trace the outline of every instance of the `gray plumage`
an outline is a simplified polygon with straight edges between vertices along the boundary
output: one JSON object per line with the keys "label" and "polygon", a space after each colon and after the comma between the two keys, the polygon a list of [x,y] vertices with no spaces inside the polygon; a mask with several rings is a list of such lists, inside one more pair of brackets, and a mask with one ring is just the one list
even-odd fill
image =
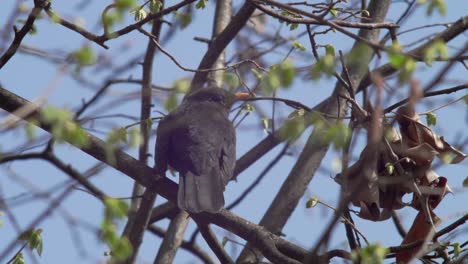
{"label": "gray plumage", "polygon": [[216,213],[224,206],[224,198],[223,193],[226,185],[233,175],[236,154],[235,149],[236,141],[235,130],[228,118],[229,111],[234,99],[233,95],[219,88],[206,88],[197,91],[187,96],[180,106],[161,120],[157,130],[157,140],[155,152],[155,168],[158,173],[164,174],[168,165],[179,172],[178,206],[182,209],[193,213],[206,212]]}

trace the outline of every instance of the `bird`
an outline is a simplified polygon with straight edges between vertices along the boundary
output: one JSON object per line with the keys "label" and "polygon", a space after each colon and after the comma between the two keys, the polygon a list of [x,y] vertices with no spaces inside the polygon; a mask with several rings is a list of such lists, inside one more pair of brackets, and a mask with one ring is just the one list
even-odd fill
{"label": "bird", "polygon": [[200,88],[187,95],[178,107],[167,115],[159,122],[156,133],[157,137],[155,148],[155,170],[158,175],[164,175],[169,166],[179,172],[179,182],[177,202],[179,208],[191,213],[198,213],[203,212],[216,213],[224,207],[224,197],[223,193],[226,185],[233,176],[236,159],[236,138],[235,129],[228,117],[232,105],[239,100],[244,100],[249,97],[249,93],[231,93],[223,89],[214,86],[206,88]]}

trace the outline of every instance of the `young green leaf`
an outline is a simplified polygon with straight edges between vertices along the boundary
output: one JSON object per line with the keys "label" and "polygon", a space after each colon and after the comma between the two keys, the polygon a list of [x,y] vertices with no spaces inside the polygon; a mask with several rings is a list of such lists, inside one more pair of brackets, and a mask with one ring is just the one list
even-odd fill
{"label": "young green leaf", "polygon": [[453,246],[453,249],[454,255],[453,255],[456,259],[459,256],[462,251],[462,249],[459,243],[455,243],[451,246]]}
{"label": "young green leaf", "polygon": [[263,79],[263,75],[255,69],[252,68],[251,70],[255,77],[259,80]]}
{"label": "young green leaf", "polygon": [[297,23],[294,23],[290,24],[290,29],[289,27],[290,31],[292,31],[298,28],[298,24]]}
{"label": "young green leaf", "polygon": [[435,126],[437,122],[437,118],[435,113],[431,112],[427,113],[426,117],[427,121],[426,119],[428,125],[431,126]]}
{"label": "young green leaf", "polygon": [[387,253],[388,253],[388,249],[379,244],[371,244],[358,251],[353,251],[351,255],[353,262],[365,264],[379,264],[383,263],[384,258]]}
{"label": "young green leaf", "polygon": [[306,208],[310,208],[314,207],[318,204],[319,200],[317,197],[313,197],[309,199],[306,204]]}
{"label": "young green leaf", "polygon": [[269,128],[270,120],[269,118],[261,118],[262,123],[263,127],[263,130],[267,135],[268,133]]}
{"label": "young green leaf", "polygon": [[384,165],[386,166],[385,167],[387,171],[387,172],[389,175],[393,175],[395,168],[393,164],[389,163],[388,163]]}
{"label": "young green leaf", "polygon": [[295,49],[301,50],[302,51],[306,51],[306,50],[305,46],[301,43],[297,41],[293,41],[292,43],[292,47]]}
{"label": "young green leaf", "polygon": [[43,247],[43,243],[41,234],[43,230],[43,229],[38,228],[40,229],[34,229],[28,230],[24,232],[19,236],[18,240],[26,241],[27,242],[30,249],[32,250],[36,249],[37,252],[40,257],[42,254]]}
{"label": "young green leaf", "polygon": [[439,13],[441,16],[445,16],[446,14],[447,8],[445,3],[444,0],[430,0],[426,11],[426,15],[431,16],[434,10],[437,9]]}
{"label": "young green leaf", "polygon": [[126,9],[131,8],[136,5],[136,0],[114,0],[114,2],[117,8],[120,9]]}
{"label": "young green leaf", "polygon": [[12,262],[12,264],[25,264],[24,258],[22,252],[18,253],[15,257]]}
{"label": "young green leaf", "polygon": [[163,3],[159,0],[151,0],[149,4],[149,9],[151,13],[158,13],[161,9],[163,5]]}
{"label": "young green leaf", "polygon": [[119,199],[111,198],[104,198],[104,203],[106,207],[106,218],[111,219],[117,218],[120,219],[126,217],[128,209],[128,204],[124,201]]}
{"label": "young green leaf", "polygon": [[196,9],[203,9],[205,8],[208,1],[209,0],[199,0],[196,5]]}
{"label": "young green leaf", "polygon": [[370,17],[370,12],[367,10],[361,10],[361,14],[366,17]]}
{"label": "young green leaf", "polygon": [[251,113],[255,110],[253,106],[250,104],[244,104],[243,107],[247,112]]}
{"label": "young green leaf", "polygon": [[178,99],[176,94],[172,92],[166,100],[164,104],[164,108],[169,112],[173,110],[177,107],[178,103]]}
{"label": "young green leaf", "polygon": [[443,40],[437,40],[425,50],[424,55],[424,60],[428,66],[431,66],[434,60],[438,57],[443,60],[448,58],[448,50],[446,44]]}
{"label": "young green leaf", "polygon": [[278,76],[279,74],[281,85],[282,87],[289,88],[292,84],[294,80],[295,75],[295,71],[294,66],[291,60],[288,59],[281,63],[275,71]]}
{"label": "young green leaf", "polygon": [[192,21],[192,13],[190,12],[184,12],[182,13],[176,12],[174,13],[177,20],[178,19],[179,21],[179,25],[180,29],[185,29]]}
{"label": "young green leaf", "polygon": [[34,123],[36,123],[33,121],[31,121],[27,123],[25,127],[25,130],[28,141],[33,141],[36,137],[36,127]]}
{"label": "young green leaf", "polygon": [[136,21],[140,21],[146,18],[148,15],[147,11],[142,7],[140,8],[138,8],[134,13],[134,20]]}
{"label": "young green leaf", "polygon": [[96,57],[91,47],[86,45],[80,49],[73,52],[72,53],[73,58],[75,59],[79,66],[85,66],[94,64],[96,60]]}

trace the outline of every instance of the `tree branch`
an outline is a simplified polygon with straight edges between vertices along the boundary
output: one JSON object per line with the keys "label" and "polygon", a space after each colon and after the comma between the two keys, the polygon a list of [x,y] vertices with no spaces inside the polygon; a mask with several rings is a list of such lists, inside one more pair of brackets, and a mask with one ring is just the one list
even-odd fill
{"label": "tree branch", "polygon": [[159,248],[158,253],[155,259],[154,263],[157,264],[173,263],[173,260],[178,249],[181,245],[183,241],[183,237],[188,223],[189,221],[189,217],[188,213],[184,211],[180,211],[176,216],[170,223],[161,245]]}
{"label": "tree branch", "polygon": [[21,29],[21,30],[17,31],[16,27],[14,27],[15,35],[13,40],[10,46],[0,58],[0,70],[7,63],[16,52],[20,45],[23,39],[26,35],[33,27],[34,22],[43,9],[47,4],[48,2],[44,0],[34,0],[34,7],[29,15],[27,20]]}
{"label": "tree branch", "polygon": [[[255,6],[248,1],[247,0],[234,17],[233,17],[231,21],[221,33],[211,42],[208,50],[205,54],[198,67],[198,69],[210,69],[216,61],[220,55],[227,46],[234,38],[237,34],[244,26],[248,20],[255,10]],[[191,91],[201,88],[206,81],[208,74],[207,72],[202,72],[198,71],[194,76],[191,83]]]}
{"label": "tree branch", "polygon": [[[214,264],[216,263],[211,257],[208,253],[201,249],[198,245],[184,240],[181,244],[180,247],[188,251],[197,257],[206,264]],[[154,225],[148,226],[148,230],[152,233],[162,238],[166,237],[166,231]]]}

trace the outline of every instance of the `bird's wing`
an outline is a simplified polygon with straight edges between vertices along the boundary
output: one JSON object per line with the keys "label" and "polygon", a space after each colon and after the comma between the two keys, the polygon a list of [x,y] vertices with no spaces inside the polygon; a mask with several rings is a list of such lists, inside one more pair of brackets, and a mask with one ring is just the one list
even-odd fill
{"label": "bird's wing", "polygon": [[162,118],[159,123],[157,130],[157,139],[155,147],[155,154],[154,158],[155,162],[155,168],[156,172],[160,174],[164,174],[167,169],[168,161],[168,154],[170,138],[170,128],[168,125],[166,118]]}
{"label": "bird's wing", "polygon": [[189,136],[192,144],[188,147],[188,151],[189,159],[191,162],[191,170],[197,175],[201,175],[208,172],[213,167],[218,163],[217,159],[219,151],[219,146],[220,142],[218,133],[211,133],[212,130],[207,127],[202,126],[198,125],[190,126],[189,132]]}
{"label": "bird's wing", "polygon": [[226,128],[226,132],[222,146],[220,159],[219,162],[223,181],[225,186],[232,178],[234,173],[236,158],[236,142],[235,129],[230,122]]}

